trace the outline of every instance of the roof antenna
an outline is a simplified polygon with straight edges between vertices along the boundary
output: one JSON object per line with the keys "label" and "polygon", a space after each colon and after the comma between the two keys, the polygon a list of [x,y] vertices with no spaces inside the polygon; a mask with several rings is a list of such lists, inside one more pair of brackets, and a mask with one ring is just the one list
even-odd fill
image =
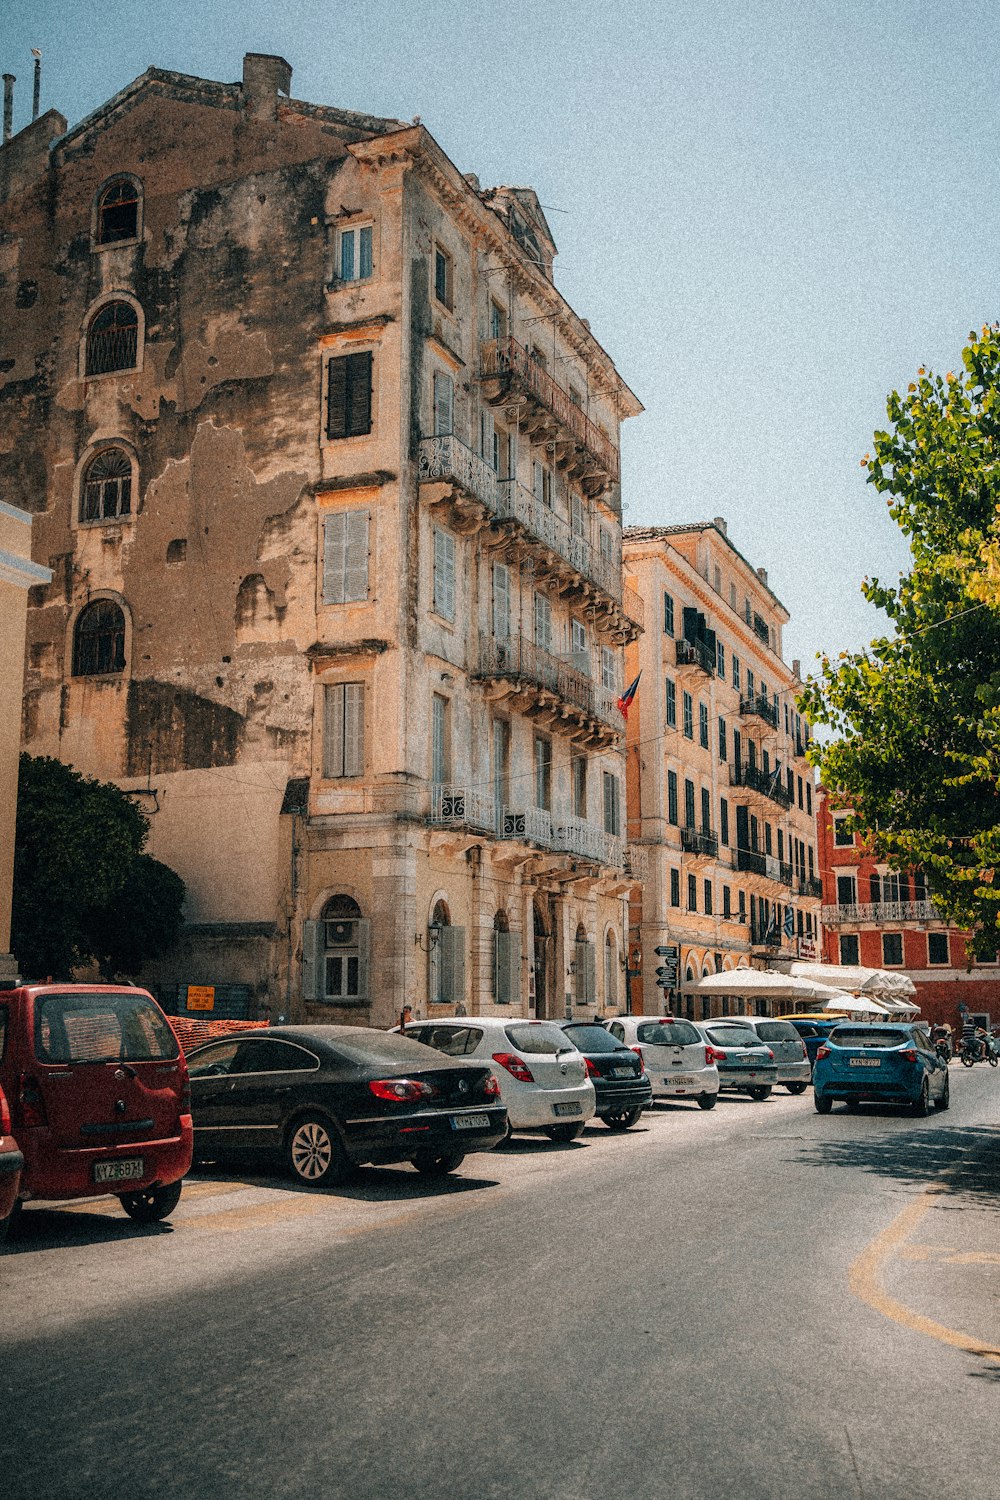
{"label": "roof antenna", "polygon": [[34,62],[33,98],[32,111],[32,123],[38,118],[40,98],[41,55],[41,49],[32,48],[31,51]]}

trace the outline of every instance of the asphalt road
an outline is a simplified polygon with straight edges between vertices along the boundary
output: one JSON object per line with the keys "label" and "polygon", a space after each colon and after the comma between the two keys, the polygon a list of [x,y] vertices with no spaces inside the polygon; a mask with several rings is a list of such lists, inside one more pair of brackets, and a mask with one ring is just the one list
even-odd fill
{"label": "asphalt road", "polygon": [[811,1099],[777,1092],[763,1104],[725,1097],[714,1112],[662,1106],[624,1138],[593,1126],[571,1147],[523,1137],[493,1154],[469,1157],[457,1177],[432,1185],[408,1168],[367,1170],[347,1188],[302,1192],[284,1178],[202,1170],[191,1178],[170,1227],[136,1227],[113,1202],[25,1212],[22,1234],[0,1262],[0,1494],[7,1500],[168,1496],[184,1500],[299,1500],[596,1500],[636,1496],[691,1500],[1000,1500],[1000,1070],[952,1068],[952,1109],[921,1121],[878,1107],[817,1117]]}

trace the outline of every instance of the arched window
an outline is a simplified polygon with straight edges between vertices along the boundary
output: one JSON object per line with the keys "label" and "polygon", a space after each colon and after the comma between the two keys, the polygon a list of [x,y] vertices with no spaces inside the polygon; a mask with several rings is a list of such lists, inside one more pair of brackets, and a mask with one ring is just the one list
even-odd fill
{"label": "arched window", "polygon": [[120,448],[105,448],[92,459],[85,470],[80,491],[80,520],[85,521],[101,521],[129,515],[131,511],[132,464],[126,452]]}
{"label": "arched window", "polygon": [[91,320],[86,338],[86,375],[91,376],[136,368],[138,340],[138,314],[130,303],[123,301],[113,301],[102,306]]}
{"label": "arched window", "polygon": [[139,194],[135,183],[130,178],[119,178],[107,185],[101,193],[97,208],[96,242],[103,245],[136,238],[138,233]]}
{"label": "arched window", "polygon": [[604,973],[605,1002],[606,1006],[617,1006],[619,1002],[618,991],[618,951],[617,936],[613,930],[609,929],[605,938],[604,961]]}
{"label": "arched window", "polygon": [[576,930],[574,945],[574,998],[578,1005],[593,1005],[596,999],[595,968],[596,970],[594,944],[588,939],[584,925],[580,922]]}
{"label": "arched window", "polygon": [[520,1003],[520,934],[511,932],[506,911],[499,910],[495,915],[493,925],[493,998],[497,1005],[514,1005]]}
{"label": "arched window", "polygon": [[122,609],[111,600],[101,599],[84,608],[77,620],[74,635],[73,660],[73,675],[79,677],[123,672],[125,665],[124,647],[125,619]]}
{"label": "arched window", "polygon": [[458,1014],[466,1013],[464,1005],[464,950],[465,928],[452,925],[449,910],[444,900],[438,900],[435,904],[428,928],[429,972],[428,1000],[430,1004],[452,1006]]}
{"label": "arched window", "polygon": [[327,901],[322,914],[323,988],[322,998],[329,1001],[356,1000],[367,995],[367,923],[362,920],[361,908],[352,897],[336,894]]}

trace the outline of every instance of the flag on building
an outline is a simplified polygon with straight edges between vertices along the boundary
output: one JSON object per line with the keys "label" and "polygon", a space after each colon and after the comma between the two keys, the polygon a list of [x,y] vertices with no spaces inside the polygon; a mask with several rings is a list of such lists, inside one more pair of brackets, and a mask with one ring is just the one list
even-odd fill
{"label": "flag on building", "polygon": [[641,671],[626,689],[622,696],[617,699],[617,706],[622,714],[623,718],[627,720],[628,716],[628,711],[635,696],[641,675]]}
{"label": "flag on building", "polygon": [[789,941],[794,937],[794,913],[792,907],[788,906],[785,911],[783,927],[784,935]]}

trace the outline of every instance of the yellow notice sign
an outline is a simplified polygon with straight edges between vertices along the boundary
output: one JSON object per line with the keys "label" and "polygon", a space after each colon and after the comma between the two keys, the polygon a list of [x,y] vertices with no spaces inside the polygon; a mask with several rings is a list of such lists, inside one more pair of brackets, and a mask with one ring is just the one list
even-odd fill
{"label": "yellow notice sign", "polygon": [[214,986],[187,986],[187,1011],[210,1011],[214,1010],[215,994]]}

